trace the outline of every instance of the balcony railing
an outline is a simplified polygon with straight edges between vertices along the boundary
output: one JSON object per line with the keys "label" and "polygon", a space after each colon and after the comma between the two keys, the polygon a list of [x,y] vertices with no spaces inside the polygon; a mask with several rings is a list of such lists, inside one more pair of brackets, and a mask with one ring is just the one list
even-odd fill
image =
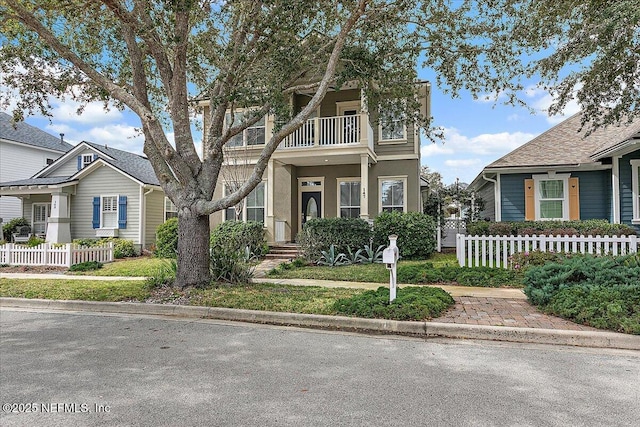
{"label": "balcony railing", "polygon": [[[358,115],[349,115],[333,117],[317,117],[309,120],[302,126],[283,140],[279,148],[284,149],[288,149],[314,147],[323,147],[366,144],[370,136],[368,121],[365,114]],[[365,122],[365,128],[361,125]]]}

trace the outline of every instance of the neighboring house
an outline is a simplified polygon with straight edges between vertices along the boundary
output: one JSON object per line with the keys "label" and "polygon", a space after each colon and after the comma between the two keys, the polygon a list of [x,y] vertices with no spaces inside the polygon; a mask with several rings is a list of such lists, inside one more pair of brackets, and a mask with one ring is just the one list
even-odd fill
{"label": "neighboring house", "polygon": [[44,237],[51,243],[61,243],[80,238],[117,237],[132,240],[139,249],[155,242],[155,228],[171,215],[171,204],[166,202],[164,193],[147,158],[136,154],[88,142],[82,142],[48,166],[28,179],[0,183],[0,195],[5,195],[21,197],[25,216],[30,222],[34,233]]}
{"label": "neighboring house", "polygon": [[486,167],[472,183],[470,189],[474,190],[485,200],[485,211],[480,215],[496,221],[606,219],[613,223],[623,223],[634,226],[640,231],[640,118],[628,123],[601,128],[586,136],[586,129],[579,132],[582,116],[578,113]]}
{"label": "neighboring house", "polygon": [[[11,116],[0,111],[0,182],[11,181],[30,177],[74,147],[59,138],[55,137],[37,128],[22,122],[14,123]],[[14,218],[31,215],[28,213],[23,213],[21,200],[15,197],[0,197],[0,217],[5,223]]]}
{"label": "neighboring house", "polygon": [[[418,129],[404,124],[399,118],[391,117],[381,120],[378,125],[376,112],[369,112],[360,89],[347,86],[338,91],[329,91],[313,116],[300,128],[282,141],[270,160],[262,181],[238,206],[211,215],[211,226],[230,220],[256,220],[264,223],[269,243],[293,241],[305,222],[312,218],[329,217],[352,217],[370,220],[383,211],[422,211],[420,173],[420,142]],[[225,163],[213,198],[219,198],[231,192],[246,180],[267,139],[272,135],[275,119],[272,115],[266,117],[228,142],[225,150]],[[419,84],[423,114],[429,117],[430,86],[427,81]],[[291,96],[295,114],[304,107],[310,98],[308,94],[301,93]],[[208,114],[207,102],[203,102],[206,131]],[[242,117],[243,111],[235,110],[236,117]],[[231,112],[227,112],[227,121],[231,120]]]}

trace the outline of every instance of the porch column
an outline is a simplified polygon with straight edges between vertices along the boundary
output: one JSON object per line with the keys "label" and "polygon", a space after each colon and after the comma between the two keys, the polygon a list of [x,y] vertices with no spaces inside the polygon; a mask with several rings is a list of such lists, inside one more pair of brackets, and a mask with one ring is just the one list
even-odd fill
{"label": "porch column", "polygon": [[60,192],[52,194],[51,212],[47,222],[47,226],[46,241],[49,243],[66,243],[71,242],[70,223],[70,219],[68,215],[68,194],[66,193]]}
{"label": "porch column", "polygon": [[361,154],[361,177],[360,202],[361,218],[367,220],[369,219],[368,204],[369,182],[369,175],[368,171],[369,167],[369,158],[368,154]]}
{"label": "porch column", "polygon": [[268,244],[269,243],[275,242],[275,228],[274,205],[274,191],[275,171],[275,167],[274,160],[270,159],[267,166],[267,177],[266,210],[267,208],[266,217],[267,237]]}
{"label": "porch column", "polygon": [[619,172],[620,174],[619,166],[620,156],[612,156],[612,201],[611,222],[617,224],[621,223],[620,206],[620,185]]}

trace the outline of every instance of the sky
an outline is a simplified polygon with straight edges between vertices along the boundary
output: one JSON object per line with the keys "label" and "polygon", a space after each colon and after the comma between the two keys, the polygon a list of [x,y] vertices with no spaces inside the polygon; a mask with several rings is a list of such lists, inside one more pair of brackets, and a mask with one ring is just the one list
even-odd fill
{"label": "sky", "polygon": [[[545,92],[535,88],[535,82],[524,83],[530,88],[524,94],[527,103],[534,111],[533,115],[526,107],[506,106],[484,97],[475,101],[469,94],[461,93],[459,98],[453,98],[435,85],[435,77],[430,70],[423,69],[418,71],[419,79],[432,81],[431,106],[434,126],[442,128],[445,139],[434,144],[425,137],[421,137],[421,163],[442,174],[444,185],[453,184],[457,179],[468,184],[489,164],[550,128],[579,110],[577,104],[569,104],[561,116],[550,116],[545,112],[554,99]],[[139,120],[132,112],[115,110],[105,111],[101,103],[90,103],[81,115],[76,114],[78,104],[69,100],[51,99],[52,117],[33,116],[26,118],[26,122],[56,136],[63,132],[65,141],[75,144],[84,140],[142,154],[143,137],[138,132]],[[201,136],[198,132],[195,137],[198,148]],[[173,134],[168,133],[169,141]]]}

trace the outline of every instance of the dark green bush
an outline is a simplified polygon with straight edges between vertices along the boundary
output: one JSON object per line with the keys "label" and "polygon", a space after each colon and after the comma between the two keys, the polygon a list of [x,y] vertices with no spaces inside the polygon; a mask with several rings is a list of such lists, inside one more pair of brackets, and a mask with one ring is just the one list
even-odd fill
{"label": "dark green bush", "polygon": [[210,258],[210,269],[213,282],[226,282],[235,284],[244,283],[248,283],[253,274],[253,267],[245,256],[245,252],[234,247],[218,243],[216,243],[211,247]]}
{"label": "dark green bush", "polygon": [[418,212],[409,212],[405,213],[395,212],[383,212],[374,220],[373,243],[373,248],[381,245],[388,246],[389,243],[388,236],[394,234],[398,235],[397,244],[402,258],[409,259],[426,258],[432,254],[436,248],[436,224],[432,217]]}
{"label": "dark green bush", "polygon": [[369,223],[363,219],[355,218],[318,218],[307,221],[303,228],[302,232],[298,233],[297,240],[302,253],[307,260],[314,262],[318,260],[321,256],[323,251],[328,251],[331,245],[334,245],[335,249],[338,253],[347,253],[349,247],[355,250],[369,244],[371,236],[371,229]]}
{"label": "dark green bush", "polygon": [[69,271],[77,272],[88,271],[92,271],[97,270],[103,267],[103,264],[99,262],[95,261],[86,261],[88,262],[84,262],[72,265],[69,269]]}
{"label": "dark green bush", "polygon": [[524,280],[525,286],[524,291],[532,304],[543,306],[550,302],[555,293],[565,288],[577,285],[602,286],[636,285],[640,283],[640,263],[637,255],[621,257],[610,257],[576,256],[566,259],[561,263],[554,263],[528,269],[525,273]]}
{"label": "dark green bush", "polygon": [[635,229],[625,224],[613,224],[605,220],[591,219],[593,220],[561,221],[533,221],[511,222],[493,222],[481,221],[471,222],[467,224],[466,228],[469,235],[556,235],[571,235],[575,234],[588,236],[605,235],[613,236],[628,235],[636,235]]}
{"label": "dark green bush", "polygon": [[243,222],[227,221],[219,225],[211,232],[210,241],[211,247],[220,246],[224,246],[232,250],[244,252],[245,248],[248,247],[251,254],[260,257],[268,251],[265,239],[264,225],[260,222],[252,221]]}
{"label": "dark green bush", "polygon": [[581,324],[585,324],[593,327],[626,333],[640,335],[640,284],[611,286],[587,285],[579,285],[563,288],[553,295],[549,302],[544,308],[546,312],[569,319]]}
{"label": "dark green bush", "polygon": [[399,283],[425,284],[434,283],[456,283],[462,286],[490,287],[513,286],[521,286],[521,275],[514,271],[505,269],[484,267],[470,267],[446,266],[438,268],[434,268],[432,263],[425,263],[418,265],[404,265],[400,264],[397,271],[397,279]]}
{"label": "dark green bush", "polygon": [[333,308],[340,314],[368,318],[379,318],[397,320],[424,320],[439,316],[454,303],[453,298],[440,288],[424,287],[413,287],[397,288],[397,298],[390,304],[389,299],[389,288],[381,287],[375,291],[371,290],[350,298],[336,300]]}
{"label": "dark green bush", "polygon": [[171,218],[156,228],[156,248],[154,254],[154,256],[161,258],[176,258],[178,239],[178,218]]}
{"label": "dark green bush", "polygon": [[85,247],[92,247],[101,246],[109,242],[113,242],[114,246],[114,258],[118,259],[128,257],[134,257],[139,255],[132,240],[110,237],[105,239],[95,238],[74,239],[72,243]]}
{"label": "dark green bush", "polygon": [[18,232],[18,228],[26,225],[30,225],[26,218],[14,218],[2,226],[4,238],[7,242],[11,242],[13,238],[12,234]]}
{"label": "dark green bush", "polygon": [[560,263],[567,258],[578,256],[578,255],[569,253],[559,252],[536,251],[516,253],[509,257],[509,268],[516,270],[523,271],[527,270],[530,267],[544,265],[550,263]]}

